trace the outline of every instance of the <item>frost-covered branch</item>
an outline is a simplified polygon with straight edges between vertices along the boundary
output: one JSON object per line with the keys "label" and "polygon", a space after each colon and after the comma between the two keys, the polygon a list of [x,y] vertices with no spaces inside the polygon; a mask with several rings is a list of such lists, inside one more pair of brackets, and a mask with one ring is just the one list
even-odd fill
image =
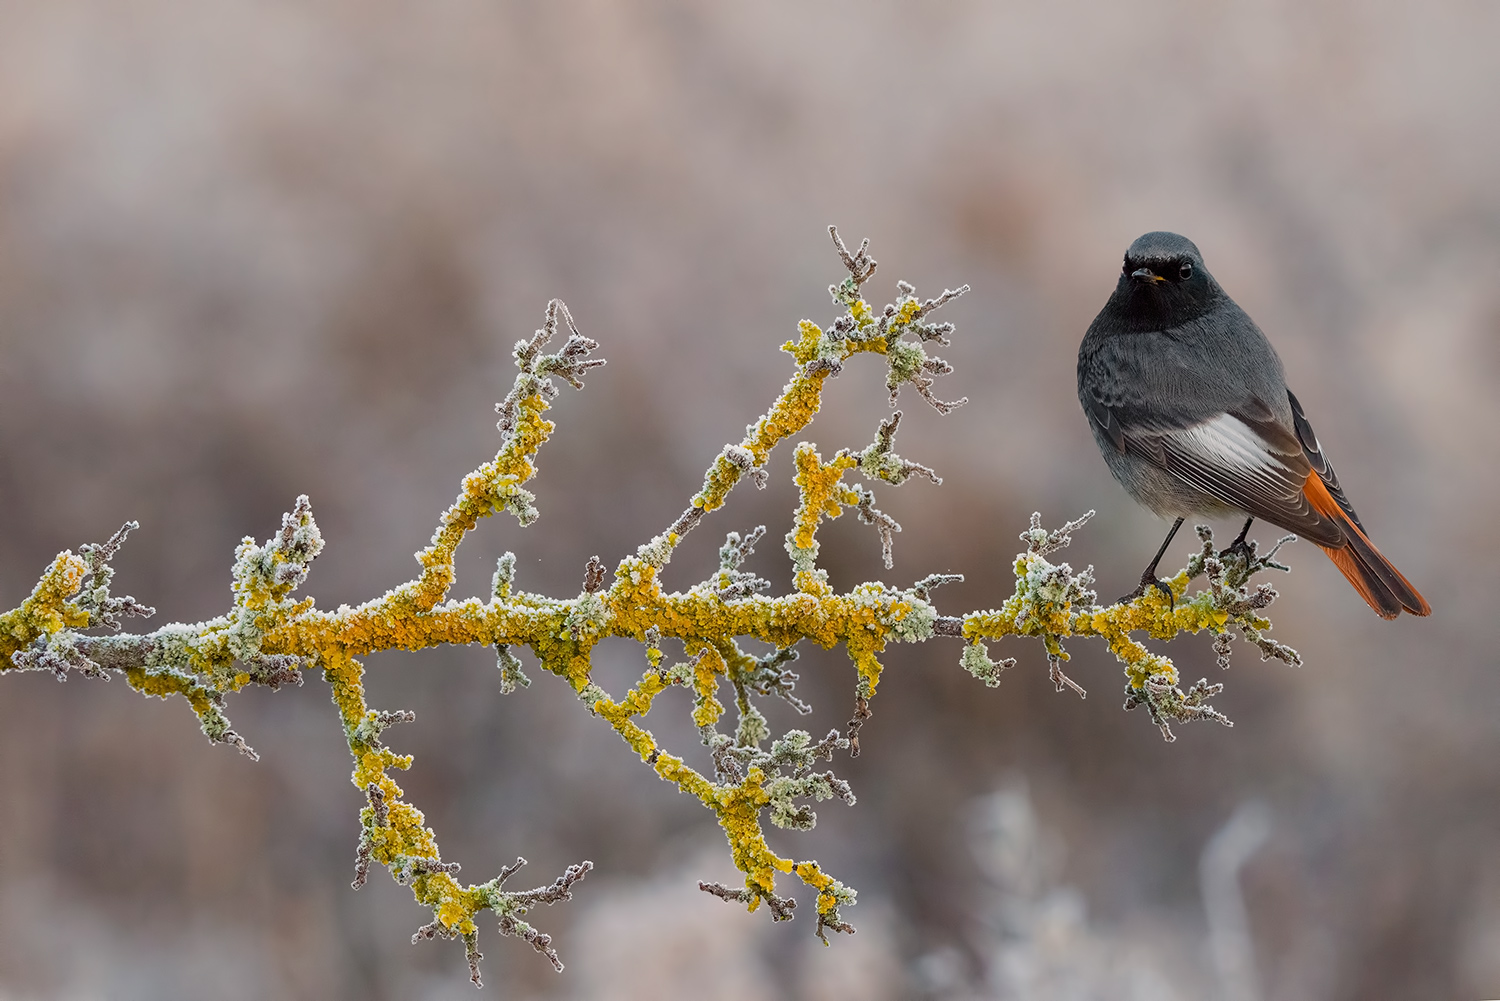
{"label": "frost-covered branch", "polygon": [[[503,693],[531,685],[514,650],[525,647],[662,779],[701,801],[722,827],[743,885],[699,884],[704,890],[754,911],[764,903],[776,920],[791,920],[797,901],[777,886],[778,876],[794,876],[816,895],[817,934],[854,931],[842,914],[856,894],[813,861],[779,856],[766,844],[763,821],[794,831],[813,828],[816,802],[855,802],[855,792],[830,764],[859,753],[889,644],[961,637],[960,665],[992,686],[1018,658],[991,659],[988,645],[1007,637],[1036,638],[1057,690],[1084,691],[1062,668],[1072,638],[1101,637],[1125,668],[1127,708],[1143,707],[1169,740],[1173,724],[1199,719],[1229,722],[1207,702],[1221,687],[1203,680],[1183,691],[1173,662],[1140,642],[1208,630],[1224,667],[1235,631],[1267,657],[1298,664],[1297,653],[1266,636],[1272,588],[1251,578],[1282,565],[1251,547],[1216,553],[1208,529],[1199,529],[1202,548],[1169,583],[1175,603],[1153,590],[1128,603],[1098,605],[1091,570],[1050,561],[1090,515],[1048,532],[1034,514],[1014,566],[1015,590],[998,608],[944,616],[934,604],[935,589],[962,577],[932,573],[903,588],[874,580],[838,593],[818,561],[821,523],[850,511],[875,528],[888,569],[899,524],[878,508],[870,485],[845,482],[848,473],[895,487],[914,477],[939,484],[935,470],[895,453],[901,410],[881,422],[867,448],[840,450],[826,461],[810,441],[794,447],[799,501],[785,537],[792,589],[776,595],[771,582],[741,568],[767,530],[731,531],[704,580],[685,591],[663,591],[659,577],[685,536],[725,503],[741,479],[763,486],[770,451],[803,432],[821,407],[823,386],[862,354],[883,365],[892,403],[905,386],[943,415],[965,402],[939,400],[932,386],[951,366],[926,352],[928,343],[948,344],[955,327],[928,318],[968,286],[925,299],[899,281],[894,300],[877,309],[862,296],[877,267],[866,241],[854,253],[830,230],[847,277],[829,287],[837,313],[826,327],[805,319],[784,349],[795,362],[789,382],[741,440],[722,447],[686,508],[665,530],[611,564],[597,555],[588,562],[576,596],[554,597],[525,590],[511,553],[500,558],[488,594],[450,599],[456,549],[482,519],[504,510],[528,527],[540,515],[527,483],[536,475],[535,457],[555,427],[545,416],[558,394],[554,378],[581,389],[583,374],[604,363],[560,300],[549,303],[542,328],[513,349],[518,376],[499,406],[499,451],[463,479],[457,498],[441,515],[414,578],[355,607],[325,610],[296,595],[324,543],[307,497],[298,497],[269,541],[244,540],[235,552],[230,608],[215,618],[133,634],[119,631],[123,618],[153,614],[133,598],[111,596],[111,559],[134,522],[103,544],[58,555],[20,606],[0,616],[0,668],[123,678],[144,695],[185,698],[209,739],[255,755],[224,714],[228,698],[248,686],[298,686],[311,671],[326,681],[354,763],[352,780],[363,796],[353,885],[360,888],[378,863],[433,913],[412,939],[461,939],[474,983],[479,983],[478,919],[489,910],[501,933],[522,937],[561,970],[551,938],[522,919],[532,907],[564,901],[593,864],[581,861],[549,885],[520,893],[503,888],[523,860],[484,882],[466,885],[392,775],[413,763],[384,742],[385,731],[414,715],[367,706],[359,658],[376,651],[477,643],[495,648]],[[772,733],[759,702],[775,697],[806,713],[790,666],[804,641],[845,649],[853,667],[854,710],[845,731]],[[661,692],[676,685],[692,692],[691,719],[712,760],[711,773],[699,772],[642,725]],[[626,637],[643,644],[642,674],[631,690],[611,695],[593,677],[592,652],[607,637]],[[747,639],[770,645],[771,652],[755,656],[741,645]],[[556,354],[544,351],[565,327],[569,334]],[[733,726],[725,725],[725,694],[734,705]]]}

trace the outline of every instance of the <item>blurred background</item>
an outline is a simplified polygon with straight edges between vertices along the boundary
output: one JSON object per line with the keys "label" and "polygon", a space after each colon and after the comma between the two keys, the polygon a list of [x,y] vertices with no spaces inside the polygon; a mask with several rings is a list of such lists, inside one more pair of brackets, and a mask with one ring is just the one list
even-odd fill
{"label": "blurred background", "polygon": [[[835,585],[963,572],[937,599],[946,613],[999,604],[1030,511],[1052,524],[1099,509],[1065,558],[1096,566],[1105,597],[1128,590],[1165,529],[1108,477],[1075,400],[1074,352],[1134,236],[1163,228],[1195,238],[1216,276],[1269,334],[1373,537],[1434,604],[1432,618],[1378,621],[1315,548],[1295,544],[1272,618],[1307,666],[1264,665],[1241,645],[1221,678],[1206,640],[1170,646],[1185,678],[1223,680],[1234,729],[1190,725],[1168,746],[1143,715],[1121,713],[1119,667],[1080,641],[1070,671],[1091,697],[1054,693],[1039,646],[999,646],[1021,663],[992,691],[959,670],[957,643],[893,650],[859,760],[839,762],[860,802],[824,804],[811,835],[770,831],[779,851],[818,859],[860,891],[856,935],[819,948],[808,914],[781,926],[698,893],[695,880],[734,878],[711,815],[655,778],[551,676],[502,698],[492,650],[450,649],[369,658],[371,704],[418,714],[388,737],[417,763],[400,781],[472,880],[523,854],[534,885],[583,857],[599,864],[569,904],[531,915],[562,951],[566,973],[482,924],[487,992],[501,998],[1427,999],[1500,997],[1500,757],[1495,492],[1500,486],[1499,6],[1491,3],[764,3],[262,0],[0,2],[0,603],[13,608],[54,553],[141,521],[118,561],[117,589],[159,607],[158,623],[209,617],[228,607],[232,548],[245,534],[264,539],[304,491],[329,542],[305,589],[327,608],[403,582],[463,474],[495,452],[493,404],[511,383],[510,345],[539,326],[548,297],[563,297],[610,364],[559,400],[536,486],[543,517],[531,530],[494,518],[464,545],[456,594],[481,593],[502,550],[519,554],[519,587],[573,595],[589,555],[613,562],[675,518],[713,455],[765,409],[791,370],[778,348],[801,318],[832,319],[826,286],[842,276],[823,228],[874,239],[878,302],[904,277],[926,295],[968,281],[941,395],[972,402],[944,419],[907,393],[899,450],[946,477],[877,492],[904,527],[887,573],[873,531],[843,518],[821,536]],[[429,916],[383,873],[351,892],[360,798],[325,685],[237,696],[228,711],[262,761],[205,742],[190,711],[111,684],[8,673],[0,684],[0,999],[455,998],[472,994],[456,944],[407,942]],[[667,582],[683,588],[709,573],[724,531],[770,526],[752,567],[785,589],[791,573],[779,542],[794,502],[788,445],[774,456],[769,490],[741,490],[677,554]],[[885,409],[882,367],[857,358],[831,386],[809,436],[827,452],[867,443]],[[771,707],[773,725],[823,731],[848,719],[854,676],[845,656],[809,650],[800,663],[810,723]],[[643,665],[638,645],[601,646],[598,678],[616,693]],[[699,752],[682,705],[667,704],[648,723],[675,751]]]}

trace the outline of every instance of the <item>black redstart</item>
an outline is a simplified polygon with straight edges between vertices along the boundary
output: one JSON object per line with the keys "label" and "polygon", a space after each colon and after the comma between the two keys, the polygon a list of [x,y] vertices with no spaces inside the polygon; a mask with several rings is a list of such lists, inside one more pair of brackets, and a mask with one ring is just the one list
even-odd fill
{"label": "black redstart", "polygon": [[1132,598],[1151,585],[1171,593],[1154,575],[1163,553],[1186,516],[1239,514],[1249,519],[1231,549],[1242,548],[1252,520],[1258,518],[1319,544],[1377,615],[1393,619],[1403,610],[1425,617],[1430,605],[1373,545],[1344,493],[1296,397],[1287,388],[1282,363],[1264,334],[1208,273],[1198,248],[1182,235],[1152,231],[1131,244],[1115,290],[1086,333],[1078,354],[1078,394],[1096,440],[1114,476],[1139,503],[1175,522]]}

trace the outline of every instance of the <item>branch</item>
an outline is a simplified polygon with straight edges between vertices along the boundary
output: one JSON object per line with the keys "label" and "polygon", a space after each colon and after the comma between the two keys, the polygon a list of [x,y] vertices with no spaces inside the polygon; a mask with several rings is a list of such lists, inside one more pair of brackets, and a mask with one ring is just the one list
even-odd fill
{"label": "branch", "polygon": [[[450,600],[456,549],[482,519],[505,510],[527,527],[540,515],[526,485],[554,425],[544,417],[558,393],[553,378],[581,388],[583,374],[604,363],[559,299],[548,304],[543,326],[513,349],[518,375],[499,405],[497,454],[463,479],[456,500],[441,514],[414,578],[354,607],[325,611],[297,595],[324,543],[306,496],[298,497],[266,543],[246,538],[235,551],[229,609],[215,618],[133,634],[118,631],[123,619],[152,613],[135,599],[111,597],[112,559],[133,522],[102,544],[58,555],[20,606],[0,616],[0,668],[122,677],[149,697],[184,697],[209,739],[255,755],[223,713],[229,697],[248,686],[297,686],[314,670],[326,681],[354,764],[352,780],[362,796],[354,886],[357,890],[379,863],[433,915],[412,938],[462,940],[472,981],[480,983],[477,916],[489,909],[501,933],[519,936],[561,970],[552,939],[521,919],[531,907],[567,900],[593,863],[572,865],[552,884],[520,893],[503,889],[524,859],[485,882],[466,885],[392,775],[413,762],[382,742],[385,731],[413,714],[368,707],[358,657],[377,651],[474,643],[495,648],[503,693],[531,685],[514,650],[525,647],[660,778],[702,802],[723,829],[743,886],[700,883],[705,892],[790,921],[797,900],[777,887],[778,876],[794,876],[816,896],[817,936],[854,930],[841,913],[857,896],[813,861],[780,856],[767,845],[763,822],[794,831],[812,829],[820,801],[856,802],[851,784],[817,763],[859,754],[889,643],[922,643],[939,636],[963,639],[959,665],[992,687],[1017,660],[991,660],[988,645],[1010,636],[1038,639],[1053,683],[1085,693],[1062,669],[1072,637],[1101,637],[1125,668],[1127,709],[1141,707],[1170,741],[1173,724],[1201,719],[1230,723],[1207,702],[1223,687],[1202,681],[1183,691],[1171,660],[1147,650],[1134,634],[1164,642],[1184,633],[1210,631],[1220,667],[1228,666],[1232,630],[1269,657],[1300,665],[1296,652],[1269,637],[1263,611],[1277,595],[1255,575],[1287,568],[1253,547],[1217,556],[1208,529],[1198,530],[1203,549],[1169,582],[1176,605],[1153,590],[1126,604],[1098,605],[1091,570],[1050,562],[1093,513],[1048,532],[1034,514],[1015,562],[1015,591],[999,608],[941,616],[933,592],[961,575],[932,573],[905,588],[873,580],[839,593],[818,561],[820,525],[850,509],[876,529],[887,569],[898,524],[876,507],[872,489],[843,482],[850,469],[895,487],[914,477],[941,483],[935,471],[894,452],[902,411],[894,411],[863,450],[840,449],[826,462],[811,441],[794,447],[798,504],[785,538],[792,588],[773,595],[771,582],[743,568],[766,531],[728,532],[715,569],[687,591],[664,592],[659,576],[685,536],[722,505],[743,478],[763,487],[770,451],[803,432],[821,407],[823,386],[859,355],[880,356],[891,398],[909,384],[942,415],[957,407],[932,395],[934,380],[952,368],[926,352],[928,342],[948,344],[955,328],[928,318],[968,286],[920,300],[911,284],[898,281],[894,300],[877,310],[862,296],[877,267],[865,240],[854,253],[829,229],[846,277],[829,288],[837,314],[825,328],[805,319],[784,349],[794,362],[789,380],[766,412],[713,458],[683,514],[612,567],[597,555],[588,561],[579,594],[556,598],[524,590],[512,553],[501,556],[487,594]],[[801,729],[773,736],[759,700],[777,697],[806,714],[790,666],[802,641],[846,649],[853,668],[854,710],[846,728],[817,740]],[[691,720],[714,765],[709,776],[668,751],[642,723],[661,692],[676,685],[692,692]],[[645,661],[638,683],[616,699],[593,679],[592,651],[609,636],[641,642]],[[662,641],[681,642],[686,659],[669,665]],[[721,731],[727,691],[735,712],[733,732]],[[771,646],[757,657],[740,646],[747,639]],[[568,336],[559,352],[543,352],[565,326]]]}

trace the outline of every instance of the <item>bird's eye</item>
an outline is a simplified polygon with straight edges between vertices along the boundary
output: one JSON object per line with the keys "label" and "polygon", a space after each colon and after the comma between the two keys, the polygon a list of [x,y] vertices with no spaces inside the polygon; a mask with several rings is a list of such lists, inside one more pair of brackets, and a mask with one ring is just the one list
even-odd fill
{"label": "bird's eye", "polygon": [[1183,262],[1179,268],[1178,274],[1179,280],[1187,280],[1192,276],[1193,272],[1192,264],[1188,262]]}

